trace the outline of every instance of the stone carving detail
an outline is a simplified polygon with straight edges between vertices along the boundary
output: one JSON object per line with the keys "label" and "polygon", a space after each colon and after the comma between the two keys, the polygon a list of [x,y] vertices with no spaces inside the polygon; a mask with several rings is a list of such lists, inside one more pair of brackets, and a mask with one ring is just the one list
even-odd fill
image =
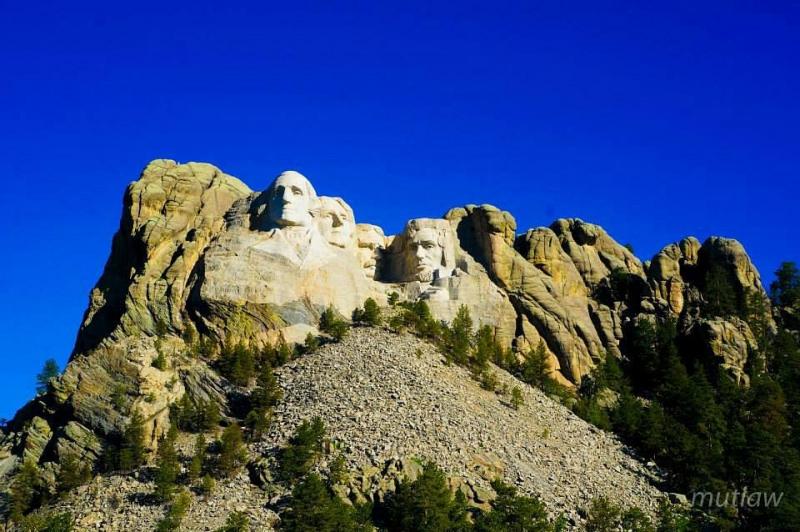
{"label": "stone carving detail", "polygon": [[356,228],[357,242],[357,254],[361,265],[367,278],[372,279],[376,278],[378,264],[381,260],[386,248],[386,238],[383,231],[379,226],[368,224],[357,224]]}
{"label": "stone carving detail", "polygon": [[317,218],[320,230],[325,237],[328,243],[340,248],[351,248],[355,242],[356,225],[352,208],[343,200],[337,197],[329,197],[321,196],[319,199],[319,205],[317,214]]}
{"label": "stone carving detail", "polygon": [[[261,193],[251,192],[244,184],[208,165],[155,161],[129,191],[130,212],[118,235],[119,249],[136,249],[140,240],[148,251],[143,264],[133,264],[130,257],[116,254],[94,297],[75,352],[87,352],[94,343],[115,331],[121,337],[153,330],[155,321],[164,320],[178,332],[189,318],[200,328],[222,336],[234,317],[247,316],[255,338],[299,340],[316,328],[321,310],[331,305],[346,317],[369,296],[382,303],[391,291],[408,300],[426,300],[436,318],[449,322],[463,304],[468,307],[476,325],[491,325],[501,343],[525,351],[544,344],[553,377],[577,383],[607,354],[621,356],[619,346],[624,324],[638,315],[669,312],[680,317],[702,297],[696,284],[710,263],[722,265],[743,295],[748,289],[763,292],[757,273],[738,242],[712,238],[701,246],[692,238],[664,250],[645,266],[630,252],[611,238],[601,227],[573,218],[518,234],[513,215],[489,205],[469,205],[451,210],[442,218],[412,218],[397,236],[386,236],[379,226],[357,223],[352,209],[342,198],[319,195],[309,180],[297,171],[284,171]],[[620,279],[637,288],[634,299],[618,291]],[[145,274],[130,280],[132,268]]]}
{"label": "stone carving detail", "polygon": [[401,234],[394,239],[390,251],[393,257],[393,264],[389,268],[389,280],[404,282],[417,281],[428,283],[443,279],[451,276],[456,266],[455,257],[456,238],[452,226],[446,219],[417,218],[409,221]]}

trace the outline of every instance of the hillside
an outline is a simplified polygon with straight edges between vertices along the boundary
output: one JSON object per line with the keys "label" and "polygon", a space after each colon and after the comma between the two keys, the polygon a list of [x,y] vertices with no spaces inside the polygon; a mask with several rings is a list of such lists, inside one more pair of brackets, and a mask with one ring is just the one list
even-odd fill
{"label": "hillside", "polygon": [[[348,504],[383,500],[424,474],[427,460],[445,470],[449,492],[465,495],[478,518],[489,513],[497,490],[488,483],[497,477],[544,502],[551,518],[561,514],[579,528],[593,502],[607,500],[654,516],[666,490],[686,494],[757,487],[764,493],[800,494],[794,472],[800,465],[797,325],[800,274],[788,264],[768,298],[758,271],[739,242],[724,237],[684,238],[644,261],[597,226],[573,217],[518,233],[513,215],[490,205],[455,207],[439,218],[414,218],[396,236],[361,222],[343,198],[319,195],[305,175],[284,171],[260,193],[209,164],[156,160],[126,189],[121,220],[106,266],[92,293],[68,366],[10,420],[0,436],[0,488],[4,513],[18,524],[39,505],[71,509],[81,527],[117,530],[158,521],[166,509],[152,500],[154,465],[175,464],[172,445],[182,449],[185,469],[193,452],[194,432],[205,432],[211,459],[200,468],[220,484],[200,502],[199,479],[169,471],[195,491],[182,527],[213,530],[233,511],[246,511],[259,528],[291,515],[289,491],[313,477],[277,478],[282,448],[316,415],[327,428],[321,462],[315,464],[325,479],[335,458],[342,455],[352,478],[321,490]],[[789,496],[779,511],[706,508],[722,528],[800,522],[800,509]],[[220,474],[223,441],[245,437],[249,453]],[[382,327],[358,327],[371,312],[385,315]],[[273,369],[283,392],[278,401],[272,375]]]}
{"label": "hillside", "polygon": [[[264,441],[249,445],[251,458],[274,455],[302,420],[322,416],[334,447],[340,444],[351,474],[350,486],[361,485],[365,473],[370,487],[362,494],[373,499],[382,485],[370,477],[385,470],[389,463],[433,460],[456,482],[490,492],[489,480],[497,475],[542,499],[553,516],[564,513],[575,523],[583,521],[576,510],[586,509],[594,498],[602,495],[626,507],[635,505],[653,514],[663,494],[653,485],[657,477],[610,434],[596,429],[535,388],[522,384],[524,403],[517,411],[508,403],[508,396],[482,389],[463,368],[446,364],[441,354],[428,343],[410,335],[369,328],[354,328],[341,343],[329,344],[277,370],[277,376],[285,395],[275,412],[272,429]],[[141,504],[154,489],[145,469],[140,474],[102,477],[79,489],[54,509],[72,511],[78,525],[102,530],[151,529],[164,514],[165,504]],[[211,497],[197,496],[182,525],[184,530],[216,530],[231,511],[245,510],[258,530],[276,521],[281,489],[263,491],[252,484],[246,470],[232,480],[221,482]],[[498,368],[499,385],[515,386],[521,383]],[[192,456],[191,438],[181,439],[186,461]]]}

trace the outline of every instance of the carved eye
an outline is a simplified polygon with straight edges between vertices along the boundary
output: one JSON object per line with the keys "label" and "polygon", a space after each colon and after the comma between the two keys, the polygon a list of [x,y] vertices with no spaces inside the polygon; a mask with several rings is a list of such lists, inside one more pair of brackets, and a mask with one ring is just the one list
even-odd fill
{"label": "carved eye", "polygon": [[296,195],[303,195],[303,191],[299,187],[293,186],[292,188],[292,192]]}

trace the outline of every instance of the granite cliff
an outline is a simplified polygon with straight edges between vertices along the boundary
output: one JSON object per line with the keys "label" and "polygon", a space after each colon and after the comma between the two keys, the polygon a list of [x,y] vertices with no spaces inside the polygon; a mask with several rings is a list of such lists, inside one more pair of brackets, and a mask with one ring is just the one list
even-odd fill
{"label": "granite cliff", "polygon": [[[386,236],[380,227],[357,222],[357,215],[342,198],[318,195],[312,184],[298,172],[284,172],[260,193],[209,164],[155,160],[125,191],[122,216],[105,269],[92,294],[65,374],[51,381],[49,390],[25,405],[8,425],[0,441],[0,475],[8,478],[25,459],[38,463],[46,476],[54,479],[64,456],[73,455],[91,463],[98,460],[108,439],[123,431],[133,410],[143,413],[148,445],[154,449],[170,423],[170,408],[187,393],[193,400],[214,401],[228,414],[229,383],[212,368],[211,360],[183,356],[190,338],[208,338],[222,344],[232,338],[253,346],[298,342],[317,332],[321,314],[330,307],[347,317],[369,297],[385,308],[391,294],[406,302],[425,301],[436,319],[448,322],[465,306],[477,325],[489,326],[497,343],[520,354],[543,348],[549,377],[573,390],[607,357],[621,357],[627,323],[673,317],[681,338],[699,347],[696,355],[722,367],[741,386],[748,386],[745,368],[758,337],[743,319],[705,315],[701,309],[710,299],[709,279],[723,278],[741,299],[765,294],[757,270],[738,241],[713,236],[702,243],[692,236],[668,245],[650,260],[642,261],[598,226],[579,219],[558,219],[549,226],[520,230],[511,214],[489,205],[469,205],[452,209],[439,219],[411,219],[399,235]],[[542,468],[524,466],[537,461],[509,450],[507,461],[523,460],[510,469],[524,471],[529,491],[542,493]],[[286,408],[326,409],[330,398],[321,396],[309,403],[290,403]],[[171,362],[159,370],[152,362],[164,352]],[[390,367],[393,351],[370,347],[380,355]],[[425,434],[415,446],[437,452]],[[421,398],[409,396],[395,407],[403,409]],[[576,493],[567,503],[586,502]],[[595,438],[585,426],[580,437]]]}

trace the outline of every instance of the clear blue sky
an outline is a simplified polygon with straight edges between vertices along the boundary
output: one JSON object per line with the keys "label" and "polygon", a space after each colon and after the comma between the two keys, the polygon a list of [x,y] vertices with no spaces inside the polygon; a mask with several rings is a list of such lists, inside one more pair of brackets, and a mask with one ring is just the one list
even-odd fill
{"label": "clear blue sky", "polygon": [[281,170],[294,167],[310,177],[320,193],[345,197],[360,220],[380,224],[395,233],[409,217],[439,216],[452,206],[489,202],[513,212],[521,230],[573,215],[602,225],[619,241],[632,243],[640,257],[648,258],[664,245],[690,234],[702,239],[712,234],[740,239],[766,277],[784,260],[800,261],[797,182],[800,172],[800,5],[796,2],[562,2],[364,2],[344,4],[204,2],[53,3],[0,1],[0,161],[2,166],[0,292],[0,416],[10,416],[34,391],[34,376],[48,356],[66,362],[91,288],[103,268],[119,218],[123,189],[154,158],[211,162],[259,189]]}

